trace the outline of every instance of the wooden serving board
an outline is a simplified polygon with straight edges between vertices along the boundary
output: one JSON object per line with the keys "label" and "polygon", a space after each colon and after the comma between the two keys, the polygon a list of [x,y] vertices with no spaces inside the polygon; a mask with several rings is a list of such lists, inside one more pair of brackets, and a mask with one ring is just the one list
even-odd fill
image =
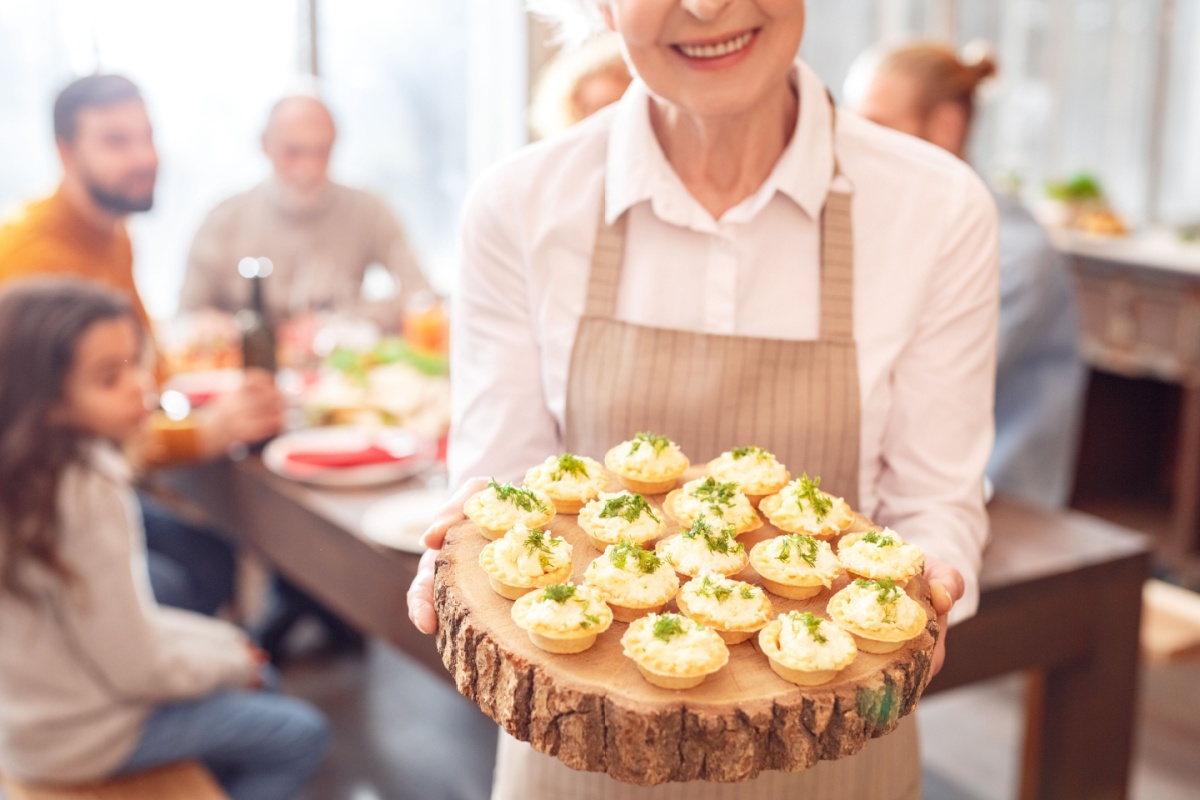
{"label": "wooden serving board", "polygon": [[[863,653],[829,685],[801,688],[778,677],[758,648],[757,639],[731,646],[729,663],[692,690],[665,690],[647,683],[619,644],[628,625],[615,621],[590,650],[575,655],[554,655],[537,648],[511,618],[511,602],[493,592],[477,558],[488,541],[468,519],[451,529],[436,564],[435,605],[439,620],[436,646],[459,691],[516,738],[578,770],[606,772],[615,779],[641,785],[694,780],[729,782],[752,779],[762,770],[802,771],[822,760],[834,760],[859,752],[870,739],[890,733],[914,709],[928,682],[933,649],[939,633],[927,583],[920,577],[908,582],[907,592],[925,608],[929,621],[924,632],[891,655]],[[587,564],[600,555],[577,524],[576,515],[558,515],[547,527],[573,544],[573,580],[581,584]],[[795,609],[829,617],[824,608],[832,592],[825,592],[810,600],[796,601],[770,594],[777,615]],[[748,550],[756,543],[780,533],[768,524],[739,538]],[[758,575],[749,567],[735,578],[758,584]],[[850,531],[868,530],[872,523],[860,516]],[[666,516],[666,537],[681,527]],[[659,510],[665,494],[646,497]],[[847,584],[844,576],[832,588],[834,592]],[[620,489],[614,476],[609,491]]]}

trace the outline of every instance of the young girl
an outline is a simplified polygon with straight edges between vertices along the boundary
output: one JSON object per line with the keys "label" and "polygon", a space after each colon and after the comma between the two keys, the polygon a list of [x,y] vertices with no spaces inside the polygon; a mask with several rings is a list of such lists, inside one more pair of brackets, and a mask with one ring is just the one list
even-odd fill
{"label": "young girl", "polygon": [[189,758],[203,761],[235,800],[282,800],[293,797],[319,762],[327,744],[326,724],[320,713],[301,701],[262,692],[263,657],[236,627],[204,616],[156,605],[148,583],[142,525],[121,446],[138,435],[145,420],[148,377],[140,366],[143,343],[137,319],[123,299],[83,282],[32,282],[14,285],[0,296],[0,772],[31,783],[79,784]]}

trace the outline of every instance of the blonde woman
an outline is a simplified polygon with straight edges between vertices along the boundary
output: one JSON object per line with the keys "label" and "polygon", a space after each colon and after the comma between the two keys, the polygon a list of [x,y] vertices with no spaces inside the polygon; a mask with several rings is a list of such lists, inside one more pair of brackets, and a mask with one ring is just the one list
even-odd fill
{"label": "blonde woman", "polygon": [[[803,465],[858,508],[924,547],[938,613],[969,617],[977,604],[979,559],[987,529],[980,482],[992,440],[991,415],[997,297],[996,213],[986,189],[964,164],[935,147],[836,112],[820,79],[796,57],[807,23],[804,0],[581,0],[556,4],[558,19],[573,26],[604,25],[615,33],[636,80],[617,105],[498,166],[478,183],[464,213],[462,287],[455,300],[453,481],[464,484],[424,540],[436,549],[482,474],[512,479],[553,453],[566,451],[596,457],[640,429],[670,435],[697,464],[715,457],[736,439],[758,442],[788,464]],[[670,784],[649,788],[627,786],[601,774],[576,772],[502,734],[492,797],[500,800],[559,798],[759,798],[908,800],[920,796],[920,768],[912,719],[856,755],[796,774],[768,773],[743,784]],[[409,592],[409,615],[421,630],[434,631],[432,550]]]}
{"label": "blonde woman", "polygon": [[569,45],[554,56],[542,69],[535,88],[530,114],[530,124],[537,138],[545,138],[561,132],[620,99],[632,81],[620,49],[619,40],[610,33],[590,39],[578,47]]}

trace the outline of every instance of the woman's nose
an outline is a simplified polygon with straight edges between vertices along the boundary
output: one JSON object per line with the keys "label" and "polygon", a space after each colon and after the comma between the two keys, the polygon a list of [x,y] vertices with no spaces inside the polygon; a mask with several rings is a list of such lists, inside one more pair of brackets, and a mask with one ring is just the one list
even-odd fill
{"label": "woman's nose", "polygon": [[684,9],[699,19],[705,21],[710,21],[716,18],[727,6],[731,4],[732,0],[681,0]]}

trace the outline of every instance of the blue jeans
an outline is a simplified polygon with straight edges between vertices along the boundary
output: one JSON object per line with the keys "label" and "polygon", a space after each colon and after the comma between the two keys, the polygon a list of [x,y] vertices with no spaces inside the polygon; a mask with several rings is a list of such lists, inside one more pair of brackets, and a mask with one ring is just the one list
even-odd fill
{"label": "blue jeans", "polygon": [[138,493],[143,516],[150,581],[156,599],[160,604],[211,615],[231,599],[234,587],[236,564],[233,547],[214,532],[191,524],[148,495]]}
{"label": "blue jeans", "polygon": [[153,712],[145,724],[140,742],[120,772],[125,774],[185,760],[198,760],[207,767],[233,800],[292,800],[316,769],[329,745],[328,723],[319,711],[304,701],[264,691],[219,691],[194,701],[162,706]]}

